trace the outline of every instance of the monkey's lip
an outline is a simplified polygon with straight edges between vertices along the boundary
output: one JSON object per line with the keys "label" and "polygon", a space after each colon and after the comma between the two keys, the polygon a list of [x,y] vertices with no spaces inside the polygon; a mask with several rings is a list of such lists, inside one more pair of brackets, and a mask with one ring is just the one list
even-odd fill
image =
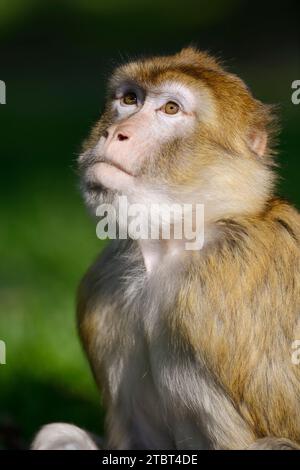
{"label": "monkey's lip", "polygon": [[102,161],[94,164],[91,171],[90,175],[91,177],[89,181],[91,187],[95,190],[98,185],[99,192],[104,188],[117,191],[130,188],[134,185],[135,177],[133,174],[126,170],[118,164],[115,164],[115,162]]}
{"label": "monkey's lip", "polygon": [[111,166],[111,167],[115,168],[120,171],[126,174],[131,177],[135,177],[135,175],[129,171],[127,170],[119,164],[115,162],[111,162],[106,160],[102,160],[104,161],[100,163],[104,163]]}
{"label": "monkey's lip", "polygon": [[135,176],[134,174],[125,169],[119,164],[110,162],[106,160],[103,160],[94,164],[89,170],[85,179],[85,186],[87,190],[92,191],[102,191],[106,189],[106,188],[102,181],[100,181],[101,171],[98,172],[99,168],[109,168],[116,171],[116,177],[118,173],[123,174],[130,178],[134,178]]}

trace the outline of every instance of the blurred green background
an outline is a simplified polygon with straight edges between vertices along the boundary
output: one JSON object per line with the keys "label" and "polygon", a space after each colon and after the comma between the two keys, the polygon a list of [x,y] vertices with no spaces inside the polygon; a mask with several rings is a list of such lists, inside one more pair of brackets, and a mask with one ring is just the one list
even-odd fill
{"label": "blurred green background", "polygon": [[77,338],[74,316],[75,291],[79,280],[102,246],[95,233],[95,224],[87,215],[79,193],[75,162],[83,139],[99,115],[103,101],[105,80],[115,65],[134,56],[173,52],[186,45],[192,43],[223,58],[231,70],[239,74],[252,89],[256,96],[266,102],[278,104],[283,131],[280,138],[279,157],[281,180],[278,190],[300,207],[299,171],[300,167],[300,141],[298,137],[300,108],[291,103],[291,82],[300,78],[300,49],[297,20],[293,4],[287,0],[281,3],[233,0],[204,1],[146,0],[0,0],[0,78],[7,84],[7,105],[0,105],[0,154],[1,158],[0,211],[0,338],[7,344],[7,365],[0,365],[0,448],[22,448],[27,446],[33,435],[42,424],[53,421],[69,421],[101,434],[103,427],[103,412],[98,394]]}

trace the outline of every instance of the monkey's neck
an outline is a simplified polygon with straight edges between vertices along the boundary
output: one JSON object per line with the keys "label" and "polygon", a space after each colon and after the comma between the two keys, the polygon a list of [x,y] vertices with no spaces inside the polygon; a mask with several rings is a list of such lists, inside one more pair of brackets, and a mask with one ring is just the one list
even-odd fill
{"label": "monkey's neck", "polygon": [[209,227],[205,229],[204,239],[204,243],[197,247],[196,241],[192,242],[193,247],[192,248],[187,247],[191,241],[185,239],[153,240],[149,239],[145,240],[139,240],[138,242],[141,252],[146,270],[148,274],[155,272],[159,268],[166,264],[172,263],[173,268],[177,262],[180,263],[185,258],[206,249],[210,245],[214,243],[220,234],[214,227]]}
{"label": "monkey's neck", "polygon": [[202,236],[194,240],[189,240],[185,238],[179,239],[172,238],[170,239],[142,239],[138,241],[146,270],[149,274],[154,272],[165,264],[166,265],[172,264],[172,268],[176,267],[176,262],[180,263],[189,256],[191,257],[196,254],[203,253],[223,236],[223,232],[215,221],[210,222],[206,220],[203,227],[201,227],[202,232]]}
{"label": "monkey's neck", "polygon": [[143,258],[146,269],[148,273],[152,273],[159,265],[168,259],[172,259],[175,260],[177,256],[178,258],[184,253],[185,249],[185,240],[139,240],[139,244]]}

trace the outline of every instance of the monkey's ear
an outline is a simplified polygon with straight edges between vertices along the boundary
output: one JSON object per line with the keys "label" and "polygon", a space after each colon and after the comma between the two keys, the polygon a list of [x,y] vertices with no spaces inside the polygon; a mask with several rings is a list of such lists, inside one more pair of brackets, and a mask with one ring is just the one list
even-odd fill
{"label": "monkey's ear", "polygon": [[262,157],[265,153],[267,146],[268,138],[267,133],[265,130],[255,129],[257,130],[252,130],[248,137],[248,144],[250,148],[257,156]]}

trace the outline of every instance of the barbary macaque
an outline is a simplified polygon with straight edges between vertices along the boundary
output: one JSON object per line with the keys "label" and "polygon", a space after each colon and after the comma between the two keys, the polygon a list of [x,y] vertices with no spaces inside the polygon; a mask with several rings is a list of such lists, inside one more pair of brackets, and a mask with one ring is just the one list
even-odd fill
{"label": "barbary macaque", "polygon": [[[263,104],[254,98],[242,80],[227,71],[211,55],[187,47],[176,55],[140,60],[119,67],[110,80],[106,109],[85,143],[79,160],[84,198],[90,210],[95,213],[100,204],[107,203],[117,206],[119,196],[127,196],[129,203],[204,204],[204,243],[200,250],[186,250],[184,239],[118,239],[113,241],[90,268],[80,285],[78,297],[78,325],[80,336],[96,381],[103,394],[107,413],[107,433],[105,447],[112,449],[298,449],[300,444],[300,367],[292,363],[292,343],[300,337],[300,216],[291,205],[275,196],[276,181],[273,145],[276,126],[272,107]],[[43,429],[44,439],[38,434],[33,448],[46,448],[47,434]],[[76,445],[71,435],[68,444],[85,449],[85,443]],[[174,214],[173,225],[180,223]]]}

